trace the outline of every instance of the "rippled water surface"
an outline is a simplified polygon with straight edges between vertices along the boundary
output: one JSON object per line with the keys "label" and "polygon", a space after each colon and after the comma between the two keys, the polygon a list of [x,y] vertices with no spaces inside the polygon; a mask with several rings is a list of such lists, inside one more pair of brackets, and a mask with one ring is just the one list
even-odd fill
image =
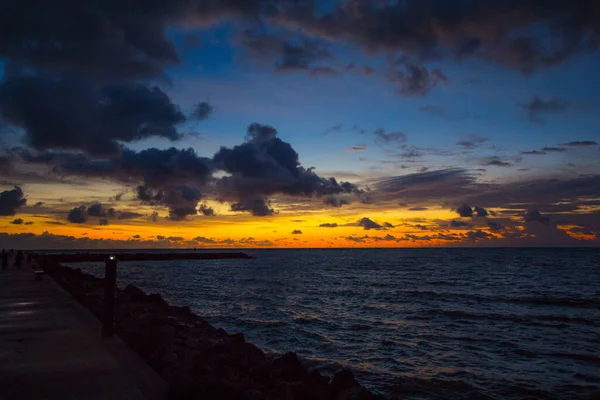
{"label": "rippled water surface", "polygon": [[[600,399],[600,251],[591,249],[545,249],[353,250],[259,250],[247,252],[259,258],[251,260],[228,260],[121,263],[119,267],[119,286],[133,283],[147,291],[160,293],[172,303],[189,306],[216,326],[222,327],[231,333],[242,331],[250,341],[271,352],[296,351],[309,363],[325,372],[333,372],[341,366],[353,368],[361,383],[380,393],[415,399],[525,398],[572,399]],[[103,275],[103,267],[95,262],[75,265],[98,275]]]}

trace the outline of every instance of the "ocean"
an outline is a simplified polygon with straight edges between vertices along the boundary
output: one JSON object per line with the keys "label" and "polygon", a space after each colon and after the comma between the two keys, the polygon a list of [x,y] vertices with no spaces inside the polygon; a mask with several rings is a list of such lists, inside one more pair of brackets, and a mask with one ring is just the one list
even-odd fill
{"label": "ocean", "polygon": [[[296,351],[306,363],[328,375],[343,367],[351,369],[361,384],[380,394],[412,399],[600,399],[600,249],[392,249],[291,250],[243,250],[258,258],[249,260],[173,261],[165,262],[123,262],[119,264],[118,279],[120,288],[132,283],[146,291],[159,293],[172,304],[189,306],[198,314],[230,333],[243,332],[247,340],[270,352]],[[99,263],[76,263],[70,265],[103,277],[103,265]]]}

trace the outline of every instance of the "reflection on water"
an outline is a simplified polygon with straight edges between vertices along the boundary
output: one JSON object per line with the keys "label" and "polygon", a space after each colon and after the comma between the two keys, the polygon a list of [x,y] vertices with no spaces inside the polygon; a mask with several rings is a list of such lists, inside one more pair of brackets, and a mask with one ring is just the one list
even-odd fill
{"label": "reflection on water", "polygon": [[[249,341],[271,351],[296,351],[309,363],[325,372],[336,371],[342,364],[355,370],[361,382],[378,392],[420,398],[540,398],[563,399],[600,397],[600,251],[591,249],[570,250],[523,249],[437,250],[270,250],[250,251],[258,259],[134,263],[121,263],[119,270],[120,286],[133,282],[146,291],[159,292],[172,303],[191,306],[197,313],[230,332],[243,331]],[[101,264],[86,263],[76,265],[102,276]]]}

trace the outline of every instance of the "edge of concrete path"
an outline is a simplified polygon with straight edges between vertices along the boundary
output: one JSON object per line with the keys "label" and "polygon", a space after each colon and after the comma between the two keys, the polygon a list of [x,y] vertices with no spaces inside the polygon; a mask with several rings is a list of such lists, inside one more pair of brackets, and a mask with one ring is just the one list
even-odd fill
{"label": "edge of concrete path", "polygon": [[122,366],[125,373],[131,380],[135,382],[142,394],[149,400],[161,400],[169,398],[169,391],[168,386],[161,376],[154,370],[117,336],[109,339],[101,338],[101,322],[81,304],[65,289],[49,275],[46,275],[48,281],[56,292],[60,292],[62,296],[69,298],[69,306],[76,315],[86,324],[88,329],[93,332],[97,332],[98,337],[103,343],[108,353]]}

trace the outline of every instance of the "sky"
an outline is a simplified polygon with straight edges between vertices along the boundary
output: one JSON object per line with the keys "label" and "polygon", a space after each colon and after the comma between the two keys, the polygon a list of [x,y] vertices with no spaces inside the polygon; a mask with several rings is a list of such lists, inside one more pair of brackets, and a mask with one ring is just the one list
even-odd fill
{"label": "sky", "polygon": [[158,0],[153,2],[102,0],[7,0],[0,5],[0,248],[86,248],[401,247],[598,246],[600,242],[600,79],[600,3],[593,0],[327,0]]}

